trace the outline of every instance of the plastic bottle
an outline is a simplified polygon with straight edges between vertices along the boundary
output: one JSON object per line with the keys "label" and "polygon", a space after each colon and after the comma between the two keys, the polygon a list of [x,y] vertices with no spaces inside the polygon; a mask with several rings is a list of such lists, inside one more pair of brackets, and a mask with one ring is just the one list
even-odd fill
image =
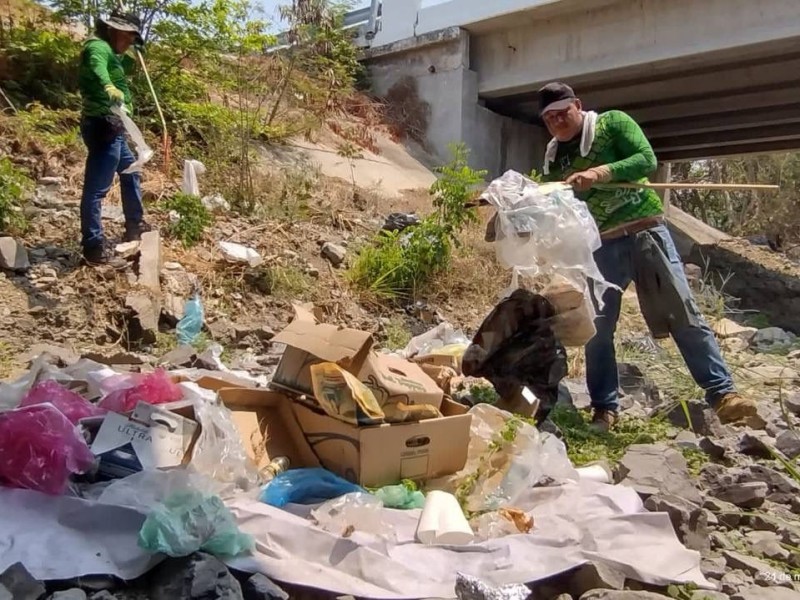
{"label": "plastic bottle", "polygon": [[184,311],[184,316],[179,322],[176,329],[178,340],[181,345],[187,345],[192,343],[198,336],[202,330],[204,319],[204,309],[199,294],[195,293],[191,299],[187,301]]}
{"label": "plastic bottle", "polygon": [[289,459],[284,456],[280,456],[273,459],[264,469],[262,473],[267,482],[271,481],[275,476],[288,470],[290,463]]}

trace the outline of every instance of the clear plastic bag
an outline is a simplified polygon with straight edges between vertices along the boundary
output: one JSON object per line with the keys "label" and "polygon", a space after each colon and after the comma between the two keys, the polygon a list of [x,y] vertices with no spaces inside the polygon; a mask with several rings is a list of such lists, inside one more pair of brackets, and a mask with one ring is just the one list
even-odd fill
{"label": "clear plastic bag", "polygon": [[191,466],[200,473],[221,483],[232,484],[243,490],[249,490],[257,486],[259,482],[258,472],[255,463],[250,459],[237,427],[233,420],[231,411],[221,403],[215,393],[201,388],[196,383],[183,383],[179,385],[186,396],[193,401],[196,419],[201,427],[200,433],[195,443],[190,462]]}
{"label": "clear plastic bag", "polygon": [[280,508],[290,503],[301,504],[312,504],[325,501],[351,493],[366,491],[364,489],[322,468],[303,468],[290,470],[279,474],[263,488],[260,499],[264,503]]}
{"label": "clear plastic bag", "polygon": [[[520,285],[519,277],[528,278],[552,277],[558,273],[582,291],[589,292],[588,278],[593,280],[592,292],[599,306],[603,307],[602,297],[607,289],[617,287],[603,279],[592,254],[601,246],[600,232],[585,203],[577,199],[569,186],[558,184],[539,184],[515,171],[507,171],[503,176],[491,182],[481,197],[497,208],[496,226],[498,233],[495,244],[497,257],[501,265],[512,270],[512,287],[506,291],[506,296]],[[589,303],[588,307],[594,319],[594,307]]]}
{"label": "clear plastic bag", "polygon": [[60,495],[66,491],[71,475],[86,473],[93,467],[95,459],[79,429],[69,421],[63,413],[51,404],[38,404],[0,414],[0,483],[8,486],[34,490],[53,495]]}
{"label": "clear plastic bag", "polygon": [[203,175],[206,171],[205,165],[199,161],[190,159],[184,160],[184,169],[182,185],[182,192],[187,195],[200,197],[200,191],[198,177],[199,175]]}
{"label": "clear plastic bag", "polygon": [[471,432],[467,463],[462,471],[452,476],[428,482],[428,489],[440,489],[456,494],[465,509],[471,512],[492,511],[515,505],[519,496],[538,483],[550,480],[560,482],[568,480],[577,481],[579,477],[569,460],[563,443],[552,435],[540,432],[533,426],[495,407],[481,403],[469,410],[472,415]]}
{"label": "clear plastic bag", "polygon": [[154,153],[145,141],[142,133],[123,108],[115,105],[110,109],[114,114],[120,118],[127,133],[134,143],[137,156],[137,160],[124,171],[123,174],[131,174],[141,172],[145,164],[153,157]]}
{"label": "clear plastic bag", "polygon": [[133,411],[138,402],[143,402],[154,405],[181,400],[184,396],[179,386],[173,382],[164,369],[158,369],[152,373],[142,374],[122,375],[105,379],[100,384],[106,395],[98,404],[101,408],[122,414]]}
{"label": "clear plastic bag", "polygon": [[311,512],[311,517],[322,529],[343,537],[349,537],[354,531],[358,531],[389,538],[394,537],[394,530],[392,526],[384,521],[381,512],[384,504],[377,498],[365,492],[352,492],[326,502]]}
{"label": "clear plastic bag", "polygon": [[453,356],[460,356],[471,342],[461,330],[456,330],[451,324],[444,322],[423,334],[412,339],[403,351],[403,358],[409,358],[428,355],[434,353],[447,354]]}
{"label": "clear plastic bag", "polygon": [[80,420],[87,417],[100,416],[106,414],[107,410],[93,404],[75,392],[52,380],[47,380],[36,385],[23,397],[19,408],[47,403],[51,404],[64,414],[71,423],[77,425]]}
{"label": "clear plastic bag", "polygon": [[139,533],[139,546],[151,552],[160,552],[172,557],[186,556],[201,550],[220,557],[234,557],[251,552],[255,547],[255,542],[253,537],[240,531],[233,515],[218,496],[208,495],[198,491],[182,491],[174,494],[165,500],[164,504],[148,515]]}

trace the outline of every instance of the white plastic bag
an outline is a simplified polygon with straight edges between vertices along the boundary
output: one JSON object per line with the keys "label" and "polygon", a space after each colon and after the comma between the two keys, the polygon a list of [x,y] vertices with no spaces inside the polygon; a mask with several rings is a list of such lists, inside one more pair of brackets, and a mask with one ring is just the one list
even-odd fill
{"label": "white plastic bag", "polygon": [[570,187],[562,184],[539,184],[515,171],[507,171],[503,176],[491,182],[481,197],[497,208],[497,229],[496,254],[501,265],[512,270],[512,287],[506,292],[507,296],[521,284],[520,277],[547,278],[560,275],[588,294],[588,278],[594,281],[592,292],[599,307],[603,307],[603,295],[607,289],[618,287],[606,281],[596,264],[593,254],[601,245],[599,230],[585,203],[575,197]]}
{"label": "white plastic bag", "polygon": [[260,265],[263,261],[262,257],[254,249],[238,244],[230,242],[219,242],[218,245],[226,260],[233,262],[237,262],[246,263],[253,267]]}
{"label": "white plastic bag", "polygon": [[114,114],[120,118],[127,133],[134,143],[137,156],[137,160],[124,171],[123,174],[131,174],[141,172],[145,164],[153,157],[154,153],[152,149],[147,144],[140,130],[122,107],[114,105],[111,110]]}
{"label": "white plastic bag", "polygon": [[468,346],[471,342],[461,330],[455,330],[451,324],[444,322],[432,329],[412,339],[403,351],[404,358],[411,358],[417,356],[425,356],[432,353],[436,350],[451,346],[463,345]]}
{"label": "white plastic bag", "polygon": [[199,175],[203,175],[206,171],[204,164],[199,161],[190,159],[184,161],[184,170],[182,186],[182,192],[187,195],[200,197],[200,192],[198,178]]}
{"label": "white plastic bag", "polygon": [[349,537],[351,533],[358,531],[371,534],[393,540],[397,537],[392,525],[382,518],[383,502],[369,493],[359,492],[353,492],[328,501],[312,511],[310,516],[324,530],[342,537]]}

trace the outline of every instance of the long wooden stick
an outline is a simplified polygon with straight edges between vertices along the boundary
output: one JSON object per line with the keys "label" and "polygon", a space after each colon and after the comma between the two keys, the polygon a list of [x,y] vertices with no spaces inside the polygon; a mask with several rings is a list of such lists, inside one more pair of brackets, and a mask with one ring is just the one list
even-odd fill
{"label": "long wooden stick", "polygon": [[738,190],[749,190],[778,191],[781,187],[777,185],[755,184],[693,183],[626,183],[607,183],[597,184],[592,187],[614,189],[641,189],[641,188],[666,190],[677,189],[721,190],[731,191]]}
{"label": "long wooden stick", "polygon": [[164,158],[164,163],[163,168],[165,174],[169,175],[170,157],[170,143],[166,122],[157,96],[148,72],[147,67],[142,54],[138,49],[134,49],[138,58],[156,107],[162,126],[162,143]]}

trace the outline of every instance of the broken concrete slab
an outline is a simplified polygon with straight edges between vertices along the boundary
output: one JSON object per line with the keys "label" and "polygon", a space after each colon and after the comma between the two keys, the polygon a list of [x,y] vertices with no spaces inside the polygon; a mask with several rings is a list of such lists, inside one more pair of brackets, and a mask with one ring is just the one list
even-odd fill
{"label": "broken concrete slab", "polygon": [[22,244],[12,237],[0,237],[0,268],[12,271],[21,272],[27,271],[31,266],[27,250]]}
{"label": "broken concrete slab", "polygon": [[139,274],[139,284],[159,294],[161,290],[160,283],[160,277],[162,261],[161,242],[160,235],[156,230],[142,234],[142,239],[140,245]]}
{"label": "broken concrete slab", "polygon": [[155,342],[155,335],[158,331],[160,311],[160,306],[157,299],[151,291],[147,290],[136,290],[128,293],[126,300],[126,307],[130,308],[133,312],[134,316],[140,327],[143,338],[146,342]]}

